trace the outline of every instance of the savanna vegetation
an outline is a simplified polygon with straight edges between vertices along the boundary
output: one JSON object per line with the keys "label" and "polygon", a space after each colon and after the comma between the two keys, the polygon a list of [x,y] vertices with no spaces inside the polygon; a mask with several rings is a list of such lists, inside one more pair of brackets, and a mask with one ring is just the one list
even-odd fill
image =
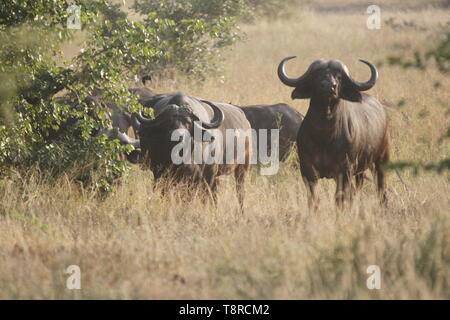
{"label": "savanna vegetation", "polygon": [[[381,29],[373,30],[366,28],[367,6],[375,3],[347,0],[338,3],[327,1],[228,0],[224,1],[128,1],[124,3],[99,0],[73,1],[81,6],[81,30],[66,29],[67,1],[11,1],[0,4],[0,298],[11,298],[232,299],[412,299],[450,299],[450,181],[448,173],[450,96],[448,71],[449,51],[448,1],[377,1],[381,9]],[[301,75],[313,60],[323,57],[343,60],[355,79],[366,80],[369,71],[357,60],[362,58],[378,64],[380,78],[370,93],[384,103],[389,111],[393,167],[404,170],[388,172],[388,208],[380,207],[373,183],[367,181],[351,207],[341,212],[334,205],[334,182],[322,180],[318,190],[321,200],[318,212],[308,213],[306,191],[296,164],[295,152],[287,163],[282,164],[277,175],[263,176],[253,169],[247,183],[244,215],[239,211],[232,177],[222,178],[217,206],[206,202],[199,193],[187,202],[176,189],[164,197],[149,171],[117,159],[118,152],[131,151],[114,139],[90,134],[107,121],[99,108],[89,112],[86,105],[76,109],[57,98],[68,94],[82,99],[100,89],[105,99],[118,102],[132,112],[142,108],[126,89],[140,84],[136,80],[143,75],[152,74],[151,89],[157,92],[182,91],[194,96],[241,105],[286,102],[305,115],[309,101],[289,99],[291,91],[275,76],[279,60],[292,54],[299,57],[288,65],[291,76]],[[81,290],[67,290],[65,269],[71,264],[81,267]],[[366,285],[369,265],[379,265],[382,277],[381,290],[369,290]],[[76,127],[65,128],[64,123],[73,116],[81,118]]]}

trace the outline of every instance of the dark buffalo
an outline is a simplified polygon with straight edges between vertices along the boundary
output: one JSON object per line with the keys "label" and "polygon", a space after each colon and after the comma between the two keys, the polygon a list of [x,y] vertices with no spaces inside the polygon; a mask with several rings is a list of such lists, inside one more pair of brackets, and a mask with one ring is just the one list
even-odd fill
{"label": "dark buffalo", "polygon": [[[268,154],[270,154],[271,141],[270,130],[273,129],[279,129],[279,157],[280,161],[285,161],[288,157],[295,143],[300,125],[304,117],[298,112],[287,104],[279,103],[281,104],[246,106],[240,108],[244,113],[252,128],[259,132],[260,129],[264,129],[268,130],[267,140]],[[260,143],[259,139],[259,135],[256,135],[257,139],[256,144],[254,140],[254,147],[257,146],[257,150],[253,150],[253,152],[258,152]]]}
{"label": "dark buffalo", "polygon": [[300,163],[301,173],[308,190],[309,205],[316,207],[317,201],[315,193],[318,178],[332,178],[337,182],[336,195],[337,206],[342,207],[344,200],[351,200],[354,192],[351,178],[355,176],[357,189],[361,188],[364,178],[364,171],[369,168],[373,168],[376,175],[378,193],[382,202],[386,201],[385,175],[382,167],[389,159],[388,119],[383,105],[370,95],[360,92],[368,90],[374,86],[378,77],[378,73],[374,65],[364,60],[359,60],[368,65],[371,71],[371,77],[367,82],[361,83],[352,79],[346,66],[338,60],[317,60],[311,64],[305,74],[297,78],[289,78],[286,74],[284,68],[285,62],[295,57],[287,57],[281,61],[278,67],[278,76],[285,85],[295,88],[291,95],[292,99],[310,99],[309,108],[298,133],[297,144]]}
{"label": "dark buffalo", "polygon": [[[215,201],[218,181],[219,176],[233,173],[236,181],[236,189],[241,211],[243,207],[245,177],[250,163],[251,151],[251,140],[250,125],[243,112],[238,108],[229,104],[221,103],[214,103],[188,96],[183,93],[158,95],[144,102],[144,106],[154,108],[155,119],[150,119],[138,113],[138,119],[141,124],[139,132],[142,150],[146,162],[152,171],[156,181],[164,176],[170,176],[176,181],[186,181],[206,186]],[[201,162],[197,164],[192,162],[175,164],[171,156],[173,148],[180,142],[172,141],[171,137],[175,130],[182,129],[189,133],[189,137],[194,137],[194,127],[201,131],[203,135],[215,137],[212,133],[219,132],[224,138],[221,142],[217,142],[218,147],[215,152],[222,161],[210,163]],[[232,147],[225,139],[227,129],[238,129],[247,130],[249,134],[244,137],[244,151],[241,155],[236,152],[237,142]],[[226,161],[226,154],[231,154],[233,159],[232,163]],[[194,159],[193,150],[195,141],[191,140],[192,149],[191,154]],[[210,142],[201,142],[203,147]]]}

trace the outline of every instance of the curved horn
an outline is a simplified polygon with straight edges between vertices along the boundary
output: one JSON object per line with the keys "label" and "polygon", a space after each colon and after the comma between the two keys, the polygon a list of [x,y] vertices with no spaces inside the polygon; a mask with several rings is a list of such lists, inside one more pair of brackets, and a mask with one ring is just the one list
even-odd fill
{"label": "curved horn", "polygon": [[141,124],[138,119],[137,120],[138,114],[136,113],[132,113],[130,117],[130,121],[131,125],[135,131],[138,131],[140,128]]}
{"label": "curved horn", "polygon": [[141,148],[140,147],[140,141],[139,139],[135,139],[130,137],[126,134],[121,132],[118,132],[117,138],[121,143],[126,144],[132,145],[134,148],[135,149]]}
{"label": "curved horn", "polygon": [[362,62],[367,65],[368,65],[371,71],[371,75],[370,79],[366,82],[359,82],[351,78],[351,77],[348,73],[347,75],[351,83],[360,91],[365,91],[371,89],[375,84],[378,77],[378,72],[375,66],[371,63],[365,60],[360,59],[358,60]]}
{"label": "curved horn", "polygon": [[215,129],[219,127],[222,123],[225,117],[223,111],[215,104],[209,101],[200,99],[200,101],[207,104],[212,108],[214,112],[214,116],[212,121],[211,123],[203,122],[202,122],[201,126],[205,129]]}
{"label": "curved horn", "polygon": [[108,136],[109,137],[115,137],[117,134],[116,138],[123,144],[127,144],[132,145],[136,150],[136,148],[140,148],[140,140],[129,137],[127,134],[121,132],[116,128],[114,128],[111,126],[107,128],[100,131],[96,136],[100,136],[104,134]]}
{"label": "curved horn", "polygon": [[151,126],[155,126],[159,124],[167,118],[165,115],[169,109],[170,110],[178,112],[190,112],[189,109],[172,104],[169,105],[167,105],[163,108],[157,113],[155,111],[154,119],[151,119],[144,116],[140,110],[140,112],[136,114],[137,121],[142,125]]}
{"label": "curved horn", "polygon": [[292,87],[296,87],[297,84],[300,78],[289,78],[286,74],[285,69],[285,65],[286,61],[287,61],[297,57],[295,56],[291,56],[284,58],[280,63],[277,70],[278,76],[282,83],[288,86]]}
{"label": "curved horn", "polygon": [[289,78],[286,74],[285,69],[285,65],[286,61],[287,61],[297,57],[295,56],[291,56],[284,58],[280,63],[277,70],[278,76],[282,83],[288,86],[292,87],[296,87],[308,76],[311,71],[311,67],[301,76],[297,78]]}
{"label": "curved horn", "polygon": [[151,119],[144,116],[143,117],[142,111],[138,111],[140,112],[136,114],[136,116],[137,120],[142,124],[151,124],[154,120]]}
{"label": "curved horn", "polygon": [[324,59],[319,59],[315,61],[311,64],[303,75],[297,78],[290,78],[286,75],[285,70],[285,62],[292,59],[296,57],[297,56],[291,56],[283,59],[280,63],[278,67],[278,75],[281,82],[288,86],[293,87],[297,87],[308,78],[311,73],[319,68],[323,67],[326,62]]}
{"label": "curved horn", "polygon": [[154,119],[151,119],[144,116],[141,111],[138,113],[136,113],[136,120],[140,123],[140,127],[141,125],[150,126],[154,126],[160,124],[163,119],[161,116],[167,109],[164,110],[157,115],[156,114]]}

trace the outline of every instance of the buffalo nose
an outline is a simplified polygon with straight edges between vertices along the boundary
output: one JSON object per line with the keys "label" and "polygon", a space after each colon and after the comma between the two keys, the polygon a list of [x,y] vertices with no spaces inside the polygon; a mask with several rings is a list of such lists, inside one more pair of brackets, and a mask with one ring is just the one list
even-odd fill
{"label": "buffalo nose", "polygon": [[337,85],[338,84],[335,83],[331,84],[331,88],[334,92],[336,90],[337,86]]}

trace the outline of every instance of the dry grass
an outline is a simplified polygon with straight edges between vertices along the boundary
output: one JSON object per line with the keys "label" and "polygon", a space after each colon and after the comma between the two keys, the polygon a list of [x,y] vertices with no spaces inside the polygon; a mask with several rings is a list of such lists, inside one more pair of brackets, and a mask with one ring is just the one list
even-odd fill
{"label": "dry grass", "polygon": [[[175,192],[164,199],[153,185],[150,173],[134,167],[117,191],[105,201],[81,191],[62,177],[55,187],[33,175],[0,181],[0,298],[192,298],[307,299],[311,298],[364,299],[450,298],[450,187],[448,175],[403,173],[406,188],[393,173],[388,176],[390,202],[387,211],[379,208],[372,183],[366,183],[350,211],[338,212],[333,203],[334,183],[321,181],[319,189],[321,204],[319,213],[308,215],[305,190],[298,171],[289,164],[283,166],[277,176],[261,177],[254,170],[248,183],[245,215],[239,215],[232,178],[223,179],[217,209],[195,197],[189,203],[180,200]],[[448,11],[430,8],[419,11],[383,12],[383,20],[394,17],[399,21],[412,21],[426,29],[407,28],[397,31],[384,24],[377,32],[366,29],[364,12],[300,12],[293,20],[244,26],[248,39],[227,54],[227,72],[223,82],[213,78],[201,88],[181,80],[153,84],[158,91],[182,90],[196,96],[242,104],[287,102],[305,113],[307,101],[289,101],[290,90],[279,82],[274,71],[283,56],[296,54],[300,58],[288,64],[288,73],[294,76],[304,71],[311,61],[320,57],[342,59],[357,79],[365,79],[369,72],[356,58],[379,61],[391,54],[410,54],[416,49],[425,49],[435,41],[437,30],[448,20]],[[395,103],[404,98],[406,105],[391,112],[393,159],[429,161],[449,156],[450,146],[436,143],[448,124],[449,81],[432,68],[425,73],[386,66],[380,68],[380,80],[371,93],[380,99]],[[66,290],[64,268],[73,264],[81,266],[82,291]],[[372,264],[380,266],[382,274],[382,290],[368,290],[366,268]],[[438,79],[443,84],[438,89],[433,86]]]}

